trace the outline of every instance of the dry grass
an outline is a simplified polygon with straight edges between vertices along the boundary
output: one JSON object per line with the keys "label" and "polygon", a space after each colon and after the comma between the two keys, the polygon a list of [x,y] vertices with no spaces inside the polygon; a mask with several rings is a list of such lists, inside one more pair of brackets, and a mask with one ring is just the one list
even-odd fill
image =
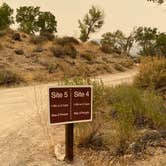
{"label": "dry grass", "polygon": [[76,58],[77,54],[77,50],[71,45],[67,45],[63,46],[59,45],[56,45],[50,48],[50,49],[54,56],[60,58],[65,58],[65,56],[69,56],[73,58]]}
{"label": "dry grass", "polygon": [[113,51],[110,47],[109,45],[102,45],[104,46],[100,46],[102,47],[100,48],[102,52],[106,53],[107,54],[113,53]]}
{"label": "dry grass", "polygon": [[[142,129],[147,129],[164,130],[166,126],[166,115],[164,103],[163,99],[154,92],[150,91],[143,91],[131,86],[123,85],[118,87],[112,88],[105,87],[102,83],[88,82],[94,85],[94,117],[92,123],[85,124],[81,124],[77,125],[76,130],[76,135],[77,145],[82,147],[91,148],[96,150],[109,149],[112,155],[123,155],[127,153],[131,144],[135,141],[141,136],[140,131]],[[79,84],[83,81],[81,80],[74,81],[74,83]]]}
{"label": "dry grass", "polygon": [[131,86],[122,85],[112,89],[108,88],[106,92],[107,93],[106,97],[107,97],[108,104],[110,108],[109,114],[106,115],[106,119],[105,136],[106,141],[111,150],[113,154],[119,155],[123,155],[128,151],[129,147],[134,141],[140,137],[140,129],[147,129],[164,130],[166,126],[166,115],[164,103],[164,100],[153,91],[143,91]]}
{"label": "dry grass", "polygon": [[0,85],[3,86],[1,85],[5,86],[9,86],[19,84],[25,82],[24,78],[22,77],[18,74],[16,72],[4,69],[1,69],[0,72]]}
{"label": "dry grass", "polygon": [[[122,156],[129,152],[130,145],[136,141],[141,136],[140,129],[146,129],[150,128],[158,130],[164,130],[166,126],[166,112],[164,112],[164,102],[161,97],[150,91],[143,91],[131,86],[123,85],[114,88],[106,87],[103,85],[102,81],[92,81],[86,78],[77,78],[73,79],[66,79],[59,83],[59,85],[93,85],[94,92],[94,96],[93,121],[89,123],[83,123],[75,125],[75,136],[76,144],[79,149],[83,147],[85,151],[89,151],[89,149],[100,152],[98,154],[104,154],[108,157],[102,159],[105,163],[109,163],[112,158],[111,156],[117,157],[118,156]],[[35,95],[36,115],[39,125],[41,126],[51,152],[52,153],[55,143],[54,136],[58,136],[52,132],[52,128],[48,124],[48,118],[46,110],[47,105],[42,101],[45,101],[45,89],[44,91],[40,88],[34,88]],[[102,161],[98,160],[98,155],[96,155],[96,163],[102,164]],[[86,154],[86,158],[91,164],[91,159]]]}
{"label": "dry grass", "polygon": [[44,134],[49,147],[52,148],[54,145],[53,135],[51,133],[51,128],[49,122],[48,124],[49,119],[48,121],[48,115],[47,110],[46,112],[48,106],[43,102],[47,100],[47,96],[45,95],[43,95],[45,91],[45,89],[41,87],[34,87],[34,96],[35,94],[34,103],[36,108],[35,109],[36,117],[35,115],[36,119],[36,120],[41,127],[43,131],[43,135]]}
{"label": "dry grass", "polygon": [[37,45],[37,44],[41,44],[47,40],[44,36],[31,36],[29,42]]}
{"label": "dry grass", "polygon": [[140,66],[139,74],[138,75],[135,79],[135,84],[137,87],[146,88],[158,89],[166,86],[166,59],[164,58],[154,58],[149,57],[142,60],[142,62]]}
{"label": "dry grass", "polygon": [[93,53],[89,52],[91,53],[87,52],[84,52],[86,53],[82,53],[81,56],[82,57],[88,61],[92,61],[95,60],[95,56],[91,54]]}
{"label": "dry grass", "polygon": [[87,124],[83,124],[77,125],[76,131],[78,140],[78,144],[84,146],[88,146],[96,148],[101,147],[105,147],[109,148],[114,147],[114,151],[118,154],[124,154],[128,147],[138,136],[137,132],[139,131],[139,128],[149,128],[158,130],[166,128],[166,114],[163,99],[154,92],[150,91],[143,91],[131,86],[124,85],[114,88],[109,88],[104,86],[102,82],[95,82],[85,79],[78,78],[74,80],[66,80],[64,84],[73,85],[92,84],[94,88],[94,109],[93,107],[94,114],[94,118],[92,123]]}
{"label": "dry grass", "polygon": [[134,63],[133,60],[128,60],[120,62],[121,65],[126,68],[131,68],[132,67]]}
{"label": "dry grass", "polygon": [[54,44],[59,45],[66,46],[64,45],[69,45],[73,44],[74,45],[78,45],[79,43],[79,41],[73,37],[66,36],[61,38],[57,38],[54,40]]}
{"label": "dry grass", "polygon": [[[144,91],[131,86],[125,85],[121,85],[114,88],[106,87],[100,82],[93,82],[94,88],[95,89],[94,96],[94,117],[92,123],[81,124],[77,125],[75,131],[77,144],[79,148],[84,151],[82,155],[85,160],[89,163],[96,163],[102,165],[102,163],[109,163],[116,162],[118,156],[121,157],[127,154],[131,154],[133,156],[137,154],[137,152],[142,153],[146,148],[146,144],[148,141],[152,141],[153,135],[148,134],[148,138],[143,131],[154,131],[154,130],[159,132],[165,130],[166,126],[166,115],[164,103],[163,99],[159,96],[153,91]],[[66,84],[88,84],[93,83],[89,80],[80,78],[73,81],[67,80]],[[103,162],[99,159],[100,153],[105,153],[106,158],[102,159]],[[90,151],[92,151],[90,158],[86,153]],[[145,136],[147,141],[143,142],[136,140],[144,140]],[[160,138],[155,136],[155,139],[159,139],[160,142]],[[135,146],[135,141],[137,143]],[[125,160],[127,164],[128,161]]]}
{"label": "dry grass", "polygon": [[114,64],[114,68],[119,71],[124,72],[125,70],[125,68],[120,64]]}

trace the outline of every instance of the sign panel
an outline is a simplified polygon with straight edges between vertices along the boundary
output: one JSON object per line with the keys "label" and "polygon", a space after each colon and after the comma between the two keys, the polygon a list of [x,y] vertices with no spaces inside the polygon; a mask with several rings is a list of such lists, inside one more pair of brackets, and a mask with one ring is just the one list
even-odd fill
{"label": "sign panel", "polygon": [[90,86],[74,86],[72,87],[57,87],[49,88],[49,106],[50,112],[49,117],[51,125],[52,124],[66,124],[71,123],[84,122],[91,121],[92,119],[92,87]]}

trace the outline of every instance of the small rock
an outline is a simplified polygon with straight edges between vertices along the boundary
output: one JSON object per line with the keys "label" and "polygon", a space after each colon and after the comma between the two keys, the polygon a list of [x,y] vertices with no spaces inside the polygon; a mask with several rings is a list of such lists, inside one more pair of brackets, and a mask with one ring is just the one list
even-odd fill
{"label": "small rock", "polygon": [[64,60],[71,65],[76,65],[76,62],[72,60]]}
{"label": "small rock", "polygon": [[21,49],[17,49],[16,48],[15,53],[19,55],[23,55],[24,53],[25,52]]}
{"label": "small rock", "polygon": [[34,57],[38,55],[35,53],[31,53],[31,57]]}
{"label": "small rock", "polygon": [[30,71],[34,71],[36,70],[32,67],[27,66],[29,67],[25,68],[26,70]]}
{"label": "small rock", "polygon": [[25,55],[26,58],[30,58],[32,56],[28,55]]}
{"label": "small rock", "polygon": [[18,41],[22,41],[21,38],[20,34],[19,33],[15,33],[12,37],[13,40]]}
{"label": "small rock", "polygon": [[10,49],[14,49],[14,47],[12,45],[8,45],[7,43],[6,47]]}
{"label": "small rock", "polygon": [[43,52],[43,48],[42,47],[38,47],[34,49],[33,52]]}
{"label": "small rock", "polygon": [[57,144],[54,148],[54,152],[57,159],[61,161],[63,161],[65,158],[65,149],[64,145]]}

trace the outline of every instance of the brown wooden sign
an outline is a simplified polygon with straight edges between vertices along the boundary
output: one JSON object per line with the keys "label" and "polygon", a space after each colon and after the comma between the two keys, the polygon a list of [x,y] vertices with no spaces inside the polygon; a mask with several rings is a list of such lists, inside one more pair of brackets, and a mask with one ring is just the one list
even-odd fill
{"label": "brown wooden sign", "polygon": [[49,88],[49,106],[50,112],[49,117],[51,125],[52,124],[65,124],[74,123],[91,121],[92,119],[92,87],[90,86],[75,86],[71,87],[57,87]]}

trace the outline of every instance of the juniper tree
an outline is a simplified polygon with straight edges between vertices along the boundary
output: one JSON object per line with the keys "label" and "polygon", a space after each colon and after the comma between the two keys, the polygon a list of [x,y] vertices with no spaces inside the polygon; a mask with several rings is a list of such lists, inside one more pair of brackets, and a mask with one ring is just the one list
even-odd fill
{"label": "juniper tree", "polygon": [[19,30],[20,30],[26,33],[30,34],[34,34],[34,33],[39,31],[39,27],[37,25],[37,21],[40,11],[40,7],[26,6],[24,6],[17,9],[16,20],[19,25]]}
{"label": "juniper tree", "polygon": [[13,11],[14,10],[10,8],[8,4],[4,3],[0,6],[0,30],[2,30],[10,27],[10,25],[14,23],[13,16],[12,17]]}
{"label": "juniper tree", "polygon": [[96,32],[103,26],[104,22],[104,11],[96,7],[92,6],[92,7],[89,11],[85,16],[83,20],[79,20],[79,26],[81,34],[80,35],[80,39],[82,42],[86,42],[89,38],[89,36],[91,33],[95,33]]}
{"label": "juniper tree", "polygon": [[40,12],[38,19],[37,24],[38,25],[40,34],[47,33],[52,33],[57,32],[57,22],[54,15],[50,12]]}

